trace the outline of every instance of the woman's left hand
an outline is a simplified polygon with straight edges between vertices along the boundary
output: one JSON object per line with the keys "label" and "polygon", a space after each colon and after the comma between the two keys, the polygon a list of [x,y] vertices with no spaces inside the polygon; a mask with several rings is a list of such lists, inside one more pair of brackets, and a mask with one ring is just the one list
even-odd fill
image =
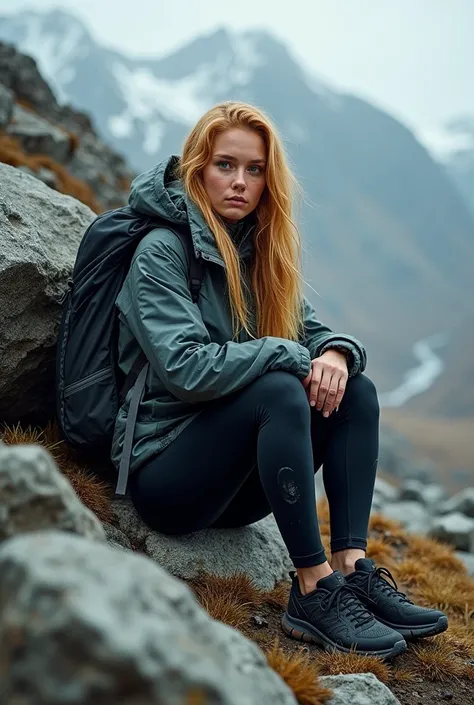
{"label": "woman's left hand", "polygon": [[328,418],[331,413],[339,407],[345,391],[348,378],[348,370],[346,357],[341,352],[331,349],[319,357],[312,360],[310,373],[303,381],[311,405],[322,411],[324,417]]}

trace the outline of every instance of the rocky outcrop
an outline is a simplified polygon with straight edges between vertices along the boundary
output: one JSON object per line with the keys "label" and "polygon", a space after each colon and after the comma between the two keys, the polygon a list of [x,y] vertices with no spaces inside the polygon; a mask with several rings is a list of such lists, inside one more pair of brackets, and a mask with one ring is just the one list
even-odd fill
{"label": "rocky outcrop", "polygon": [[54,370],[57,336],[61,312],[59,301],[73,268],[76,254],[82,235],[94,216],[92,211],[76,200],[52,190],[38,180],[14,168],[0,163],[0,420],[14,422],[25,419],[46,420],[54,410]]}
{"label": "rocky outcrop", "polygon": [[383,684],[371,673],[364,674],[355,674],[351,676],[335,675],[337,676],[328,676],[320,678],[321,685],[330,688],[334,693],[333,697],[327,702],[327,705],[397,705],[399,702],[387,686]]}
{"label": "rocky outcrop", "polygon": [[[233,705],[296,705],[295,695],[271,667],[262,651],[239,632],[209,617],[184,582],[176,579],[154,560],[133,550],[126,532],[137,542],[148,542],[153,533],[137,520],[126,501],[119,501],[123,511],[117,510],[122,530],[109,524],[103,527],[81,503],[47,451],[36,445],[8,446],[0,441],[0,491],[2,498],[0,520],[0,697],[27,705],[101,705],[118,702],[130,705],[194,704]],[[371,674],[325,677],[320,681],[334,693],[327,705],[364,705],[368,702],[395,705],[399,701]],[[219,549],[235,556],[234,570],[248,569],[237,534],[229,530],[229,541],[208,542],[207,551],[216,551],[214,567],[219,567]],[[269,567],[272,563],[271,553],[281,551],[275,540],[275,532],[268,521],[254,536],[267,536],[266,555]],[[180,551],[198,554],[185,538]],[[170,546],[164,546],[159,557],[165,560]],[[246,539],[248,551],[253,551],[249,533]],[[178,544],[170,550],[176,558]]]}
{"label": "rocky outcrop", "polygon": [[277,582],[287,578],[292,565],[273,516],[268,517],[249,526],[233,529],[212,529],[200,531],[189,535],[171,536],[160,534],[150,529],[139,517],[130,500],[127,498],[114,501],[114,511],[121,531],[133,545],[139,546],[144,553],[161,565],[172,574],[183,579],[193,579],[203,572],[224,576],[228,576],[241,572],[249,576],[256,586],[264,590],[271,590]]}
{"label": "rocky outcrop", "polygon": [[[10,45],[0,42],[0,128],[10,137],[14,138],[27,155],[46,157],[68,170],[71,176],[84,182],[93,191],[98,210],[104,210],[122,205],[126,202],[130,182],[133,176],[124,159],[107,146],[97,134],[88,116],[67,106],[60,105],[47,83],[43,80],[33,59],[22,54]],[[54,180],[43,172],[40,164],[33,164],[35,176],[41,179],[47,178],[49,185],[64,191],[64,183],[59,179]],[[0,153],[0,161],[12,162],[11,152]]]}
{"label": "rocky outcrop", "polygon": [[426,535],[449,544],[458,550],[457,554],[464,562],[470,574],[474,575],[474,521],[473,514],[474,488],[467,488],[448,499],[443,488],[437,484],[423,483],[414,479],[406,479],[398,489],[384,480],[377,478],[375,488],[372,509],[383,513],[385,517],[399,521],[409,533]]}
{"label": "rocky outcrop", "polygon": [[53,531],[46,531],[17,537],[6,542],[0,547],[0,662],[2,689],[8,693],[9,702],[20,701],[25,705],[101,705],[108,703],[155,705],[162,703],[211,703],[217,705],[261,705],[265,703],[295,705],[296,701],[291,691],[270,667],[259,648],[236,631],[210,618],[200,606],[188,588],[151,561],[137,554],[121,551],[84,538]]}

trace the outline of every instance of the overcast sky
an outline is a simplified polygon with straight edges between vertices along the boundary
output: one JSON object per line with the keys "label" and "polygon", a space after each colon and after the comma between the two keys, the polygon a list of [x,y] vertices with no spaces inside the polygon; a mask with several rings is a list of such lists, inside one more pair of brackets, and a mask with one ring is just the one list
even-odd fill
{"label": "overcast sky", "polygon": [[467,113],[474,115],[474,0],[232,0],[86,0],[0,0],[0,11],[10,13],[26,8],[45,10],[59,6],[73,11],[84,20],[98,41],[132,55],[163,55],[198,34],[223,26],[238,28],[258,27],[270,30],[288,45],[295,57],[334,87],[351,91],[386,109],[420,132],[434,131],[451,117]]}

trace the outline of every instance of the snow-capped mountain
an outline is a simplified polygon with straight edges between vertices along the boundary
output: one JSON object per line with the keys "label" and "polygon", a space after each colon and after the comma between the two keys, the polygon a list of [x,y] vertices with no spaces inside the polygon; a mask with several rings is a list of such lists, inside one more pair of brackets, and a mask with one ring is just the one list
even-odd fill
{"label": "snow-capped mountain", "polygon": [[[293,63],[285,48],[264,32],[232,32],[220,30],[208,36],[199,38],[170,56],[159,60],[131,59],[96,44],[81,21],[60,9],[48,13],[28,12],[0,18],[0,37],[14,44],[21,51],[35,58],[42,73],[53,89],[60,102],[72,102],[78,108],[91,112],[102,134],[125,154],[137,169],[145,168],[170,151],[178,148],[180,141],[201,114],[213,104],[225,99],[236,98],[262,103],[256,88],[259,80],[266,82],[271,74],[270,89],[278,88],[279,81],[272,70],[273,63],[285,69],[282,79],[305,81],[304,72]],[[307,91],[323,97],[336,106],[338,97],[313,77],[309,77]],[[306,133],[303,119],[286,124],[290,139],[301,139]]]}
{"label": "snow-capped mountain", "polygon": [[197,38],[162,59],[131,58],[99,45],[79,20],[64,11],[44,13],[25,12],[0,19],[0,38],[15,44],[22,51],[33,56],[58,97],[91,114],[99,133],[138,170],[147,168],[169,153],[178,153],[189,128],[206,109],[220,100],[241,99],[261,106],[276,122],[306,196],[300,212],[305,245],[306,278],[321,317],[336,328],[352,332],[366,342],[370,350],[370,373],[387,388],[395,387],[402,373],[411,363],[411,347],[416,340],[440,332],[450,333],[470,311],[474,259],[474,223],[471,213],[444,169],[406,127],[386,113],[354,96],[339,93],[301,68],[284,45],[263,31],[233,32],[222,30]]}

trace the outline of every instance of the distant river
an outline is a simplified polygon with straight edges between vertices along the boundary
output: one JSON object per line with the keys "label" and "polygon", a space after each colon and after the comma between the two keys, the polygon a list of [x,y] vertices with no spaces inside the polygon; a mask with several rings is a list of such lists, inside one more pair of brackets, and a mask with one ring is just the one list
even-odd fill
{"label": "distant river", "polygon": [[436,351],[446,345],[448,341],[448,336],[442,332],[416,342],[413,347],[413,354],[418,364],[406,372],[403,377],[403,381],[397,388],[385,393],[379,394],[379,402],[382,407],[401,407],[410,399],[428,390],[441,375],[445,366],[443,361]]}

